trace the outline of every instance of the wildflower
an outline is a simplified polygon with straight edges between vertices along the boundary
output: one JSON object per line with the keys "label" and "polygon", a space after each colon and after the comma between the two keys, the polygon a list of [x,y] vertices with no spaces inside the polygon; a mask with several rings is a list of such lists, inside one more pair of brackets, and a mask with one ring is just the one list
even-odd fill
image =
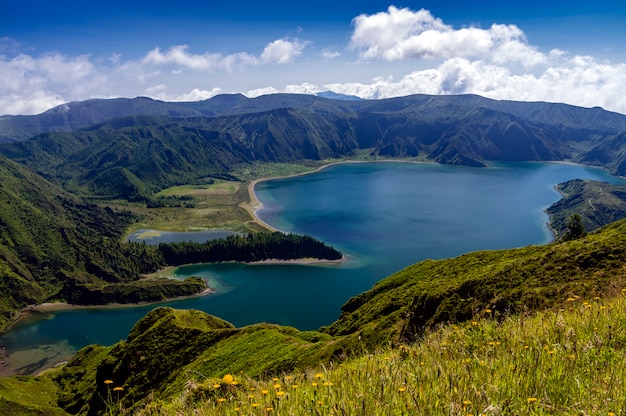
{"label": "wildflower", "polygon": [[320,400],[318,401],[317,402],[318,405],[323,405],[324,403],[324,402]]}
{"label": "wildflower", "polygon": [[275,377],[271,379],[275,382],[279,381],[279,378]]}
{"label": "wildflower", "polygon": [[332,382],[328,381],[327,381],[323,383],[323,386],[332,386],[333,384]]}
{"label": "wildflower", "polygon": [[404,387],[400,387],[399,390],[399,392],[405,392],[406,390],[406,388]]}
{"label": "wildflower", "polygon": [[315,376],[315,378],[321,379],[325,377],[324,376],[322,373],[316,373]]}
{"label": "wildflower", "polygon": [[277,385],[276,383],[273,387],[277,390],[279,390],[281,387],[281,385],[277,383]]}
{"label": "wildflower", "polygon": [[274,410],[274,408],[272,407],[267,407],[264,409],[268,412],[270,412]]}
{"label": "wildflower", "polygon": [[317,387],[318,385],[318,383],[314,382],[312,384],[313,387]]}
{"label": "wildflower", "polygon": [[473,326],[477,326],[479,323],[476,321],[472,321],[471,324]]}
{"label": "wildflower", "polygon": [[266,395],[270,392],[268,390],[264,389],[263,391],[262,389],[262,394],[265,395]]}
{"label": "wildflower", "polygon": [[113,384],[113,380],[109,379],[105,380],[104,379],[104,384]]}
{"label": "wildflower", "polygon": [[279,391],[275,394],[280,397],[281,396],[282,396],[286,393],[283,391]]}
{"label": "wildflower", "polygon": [[216,389],[218,389],[222,386],[221,385],[216,383],[217,384],[215,384],[212,386]]}
{"label": "wildflower", "polygon": [[255,408],[261,406],[257,403],[252,403],[251,406]]}
{"label": "wildflower", "polygon": [[489,314],[493,312],[492,311],[491,309],[485,309],[485,313]]}
{"label": "wildflower", "polygon": [[121,387],[117,386],[119,387],[115,387],[114,386],[113,391],[123,391],[124,389],[125,388]]}
{"label": "wildflower", "polygon": [[233,384],[234,380],[234,378],[231,374],[227,374],[223,376],[222,381],[226,384]]}
{"label": "wildflower", "polygon": [[218,403],[222,403],[226,401],[226,399],[224,398],[218,398],[217,401]]}
{"label": "wildflower", "polygon": [[534,397],[531,397],[527,399],[527,402],[530,404],[537,402],[538,399]]}
{"label": "wildflower", "polygon": [[463,403],[465,406],[471,405],[471,401],[468,400],[464,400]]}
{"label": "wildflower", "polygon": [[291,386],[293,389],[297,389],[299,387],[297,386],[299,385],[295,384]]}
{"label": "wildflower", "polygon": [[256,397],[253,395],[248,395],[247,397],[248,399],[252,399]]}

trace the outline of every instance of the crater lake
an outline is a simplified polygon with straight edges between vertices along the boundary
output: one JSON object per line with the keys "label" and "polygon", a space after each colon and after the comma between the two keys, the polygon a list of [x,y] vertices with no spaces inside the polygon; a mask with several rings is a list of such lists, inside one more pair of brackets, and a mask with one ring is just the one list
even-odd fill
{"label": "crater lake", "polygon": [[125,338],[133,325],[151,309],[161,306],[201,310],[227,320],[238,326],[261,322],[293,326],[301,330],[316,329],[337,319],[341,305],[351,297],[369,289],[378,281],[407,266],[421,260],[446,258],[477,250],[510,248],[550,242],[553,237],[547,225],[548,217],[544,210],[561,197],[553,188],[558,183],[575,178],[600,180],[617,184],[625,181],[598,169],[562,163],[494,163],[487,169],[441,165],[393,162],[346,163],[329,166],[313,174],[265,181],[256,185],[256,194],[263,207],[257,214],[262,220],[283,231],[311,235],[342,251],[349,259],[336,265],[259,264],[249,265],[233,263],[183,266],[176,269],[176,277],[202,276],[214,290],[214,294],[166,303],[127,307],[107,307],[74,309],[31,315],[16,324],[0,338],[0,345],[6,346],[6,363],[2,369],[3,374],[36,372],[54,363],[68,359],[77,349],[90,344],[110,345]]}

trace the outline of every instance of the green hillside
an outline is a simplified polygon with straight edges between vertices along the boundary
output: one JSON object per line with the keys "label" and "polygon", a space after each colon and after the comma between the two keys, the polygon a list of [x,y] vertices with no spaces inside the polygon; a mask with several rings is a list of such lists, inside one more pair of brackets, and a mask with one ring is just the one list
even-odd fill
{"label": "green hillside", "polygon": [[557,190],[564,196],[561,200],[555,203],[546,210],[550,217],[550,225],[555,231],[558,238],[566,232],[567,219],[574,214],[580,215],[583,221],[583,225],[586,230],[594,230],[615,221],[626,218],[626,185],[613,185],[603,182],[575,179],[558,185]]}
{"label": "green hillside", "polygon": [[160,285],[153,282],[139,282],[142,274],[152,272],[164,264],[162,258],[155,248],[143,245],[121,243],[121,237],[127,226],[136,219],[128,213],[122,213],[83,202],[20,165],[0,156],[0,331],[4,329],[17,312],[28,305],[51,301],[82,301],[89,303],[103,303],[107,300],[96,300],[92,293],[108,293],[110,298],[123,303],[135,301],[134,293],[141,289],[142,300],[161,300],[165,298],[196,293],[204,289],[204,283],[195,279],[182,282],[162,281]]}
{"label": "green hillside", "polygon": [[237,172],[244,166],[259,163],[299,163],[347,158],[365,154],[372,158],[406,158],[454,165],[485,166],[490,161],[570,161],[604,168],[615,174],[626,174],[626,163],[623,138],[626,127],[626,116],[601,110],[546,103],[525,103],[489,100],[478,96],[428,96],[420,95],[383,100],[361,101],[331,100],[318,97],[280,94],[250,99],[240,96],[222,96],[198,103],[169,104],[136,99],[131,107],[127,101],[116,104],[107,100],[72,104],[67,114],[72,114],[72,108],[89,108],[88,114],[94,114],[99,106],[105,107],[98,123],[84,125],[79,129],[63,124],[26,140],[0,145],[0,153],[22,163],[74,192],[106,198],[120,198],[132,201],[147,201],[159,190],[175,185],[201,183],[208,177],[238,179]]}
{"label": "green hillside", "polygon": [[557,311],[580,299],[608,299],[620,294],[624,284],[623,267],[626,257],[623,247],[626,236],[626,220],[613,224],[580,240],[509,250],[477,252],[446,260],[420,262],[384,279],[371,290],[347,301],[339,320],[319,331],[300,332],[292,328],[261,324],[238,328],[199,312],[156,309],[136,324],[127,340],[110,347],[91,346],[80,351],[55,378],[62,392],[60,402],[70,413],[104,410],[100,397],[108,390],[104,380],[112,380],[124,389],[119,401],[126,409],[138,409],[144,399],[165,400],[184,391],[190,379],[216,379],[227,373],[244,375],[250,378],[280,376],[283,372],[300,371],[326,363],[336,363],[393,345],[406,343],[420,345],[426,335],[441,325],[489,319],[502,320],[547,309]]}

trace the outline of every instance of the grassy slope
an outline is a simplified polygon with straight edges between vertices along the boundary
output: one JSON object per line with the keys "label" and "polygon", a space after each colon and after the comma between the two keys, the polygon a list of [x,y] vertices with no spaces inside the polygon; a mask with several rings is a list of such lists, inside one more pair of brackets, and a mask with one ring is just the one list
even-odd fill
{"label": "grassy slope", "polygon": [[241,372],[251,377],[268,376],[310,367],[329,361],[343,361],[346,357],[363,355],[392,344],[403,342],[419,342],[435,326],[449,322],[467,322],[485,317],[499,321],[514,313],[563,307],[583,295],[588,299],[614,296],[623,286],[625,254],[626,221],[621,221],[577,241],[518,249],[473,253],[447,260],[421,262],[383,280],[371,290],[345,303],[343,315],[323,332],[300,332],[292,328],[263,324],[240,328],[217,328],[201,324],[183,325],[179,322],[196,322],[198,313],[162,309],[149,315],[137,324],[128,340],[105,351],[91,347],[82,351],[65,367],[59,379],[65,393],[63,401],[72,410],[98,409],[99,397],[92,395],[96,389],[107,391],[103,381],[110,378],[126,389],[121,403],[127,407],[136,406],[151,392],[152,400],[167,399],[184,389],[190,379],[203,379]]}
{"label": "grassy slope", "polygon": [[224,372],[210,379],[191,375],[184,391],[166,401],[152,400],[139,414],[144,416],[190,414],[215,415],[256,415],[271,414],[292,416],[316,414],[368,415],[621,415],[626,409],[624,386],[626,378],[626,299],[623,295],[608,302],[599,299],[581,298],[569,301],[564,309],[503,317],[487,316],[481,319],[457,325],[448,325],[429,331],[415,344],[386,347],[344,362],[312,367],[304,371],[282,374],[275,378],[257,378],[234,374],[234,384]]}

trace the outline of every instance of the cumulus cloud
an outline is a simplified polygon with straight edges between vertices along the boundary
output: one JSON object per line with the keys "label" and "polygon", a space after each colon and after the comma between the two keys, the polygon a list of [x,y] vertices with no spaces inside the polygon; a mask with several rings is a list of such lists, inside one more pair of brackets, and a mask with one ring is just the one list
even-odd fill
{"label": "cumulus cloud", "polygon": [[322,52],[322,57],[326,59],[333,59],[338,57],[341,56],[341,53],[337,51],[333,51],[327,50]]}
{"label": "cumulus cloud", "polygon": [[0,54],[0,114],[30,114],[40,112],[67,101],[64,97],[82,97],[89,98],[93,92],[102,88],[106,81],[98,72],[88,55],[69,57],[56,53],[52,53],[36,57],[24,54],[19,54],[11,58]]}
{"label": "cumulus cloud", "polygon": [[353,20],[354,30],[350,42],[350,47],[358,51],[362,60],[381,59],[389,61],[412,59],[448,59],[454,57],[461,57],[477,59],[489,59],[498,62],[517,62],[526,66],[541,63],[543,57],[535,48],[528,44],[523,32],[515,25],[494,24],[488,29],[473,27],[455,29],[434,16],[426,10],[413,11],[407,8],[399,9],[391,5],[387,11],[369,15],[360,15]]}
{"label": "cumulus cloud", "polygon": [[348,43],[323,45],[308,57],[306,66],[299,66],[295,72],[293,63],[307,51],[311,41],[287,37],[268,42],[264,48],[253,53],[244,51],[228,54],[206,51],[197,52],[185,45],[151,49],[137,59],[126,59],[118,52],[99,58],[91,55],[69,56],[58,53],[44,53],[37,56],[20,52],[20,43],[9,38],[0,38],[0,114],[31,114],[41,112],[65,102],[85,99],[144,95],[167,101],[203,100],[220,93],[246,91],[248,96],[285,92],[312,94],[326,90],[366,98],[386,98],[419,93],[432,94],[477,94],[496,99],[562,102],[583,106],[598,106],[626,114],[626,64],[603,61],[590,56],[577,56],[560,49],[543,51],[529,42],[524,32],[517,26],[496,23],[485,29],[471,26],[455,28],[425,10],[391,7],[377,14],[357,16],[352,22],[353,30]]}
{"label": "cumulus cloud", "polygon": [[146,89],[146,95],[159,100],[173,102],[188,102],[206,100],[215,96],[222,92],[219,87],[212,88],[211,90],[206,90],[195,88],[188,92],[182,93],[173,93],[168,91],[167,85],[163,84],[159,84]]}
{"label": "cumulus cloud", "polygon": [[258,62],[257,58],[252,55],[245,53],[238,53],[224,56],[218,53],[213,53],[195,54],[189,53],[187,45],[179,45],[170,48],[163,53],[160,48],[156,48],[149,52],[142,60],[142,64],[163,65],[173,65],[199,71],[209,71],[218,68],[231,70],[238,65],[253,65]]}
{"label": "cumulus cloud", "polygon": [[397,81],[389,77],[376,78],[369,83],[356,83],[326,84],[326,88],[338,93],[356,95],[365,98],[385,98],[420,93],[437,95],[442,94],[463,94],[472,93],[495,99],[560,102],[589,107],[600,106],[610,110],[626,113],[626,96],[622,93],[626,88],[626,64],[614,64],[598,61],[590,57],[575,56],[571,57],[556,54],[549,57],[548,66],[538,73],[514,73],[506,67],[479,60],[470,61],[464,58],[450,58],[435,68],[411,72]]}
{"label": "cumulus cloud", "polygon": [[303,50],[310,42],[302,41],[295,39],[291,40],[286,38],[273,41],[266,46],[261,54],[261,60],[266,63],[281,64],[287,63],[292,61],[297,57],[301,55]]}

